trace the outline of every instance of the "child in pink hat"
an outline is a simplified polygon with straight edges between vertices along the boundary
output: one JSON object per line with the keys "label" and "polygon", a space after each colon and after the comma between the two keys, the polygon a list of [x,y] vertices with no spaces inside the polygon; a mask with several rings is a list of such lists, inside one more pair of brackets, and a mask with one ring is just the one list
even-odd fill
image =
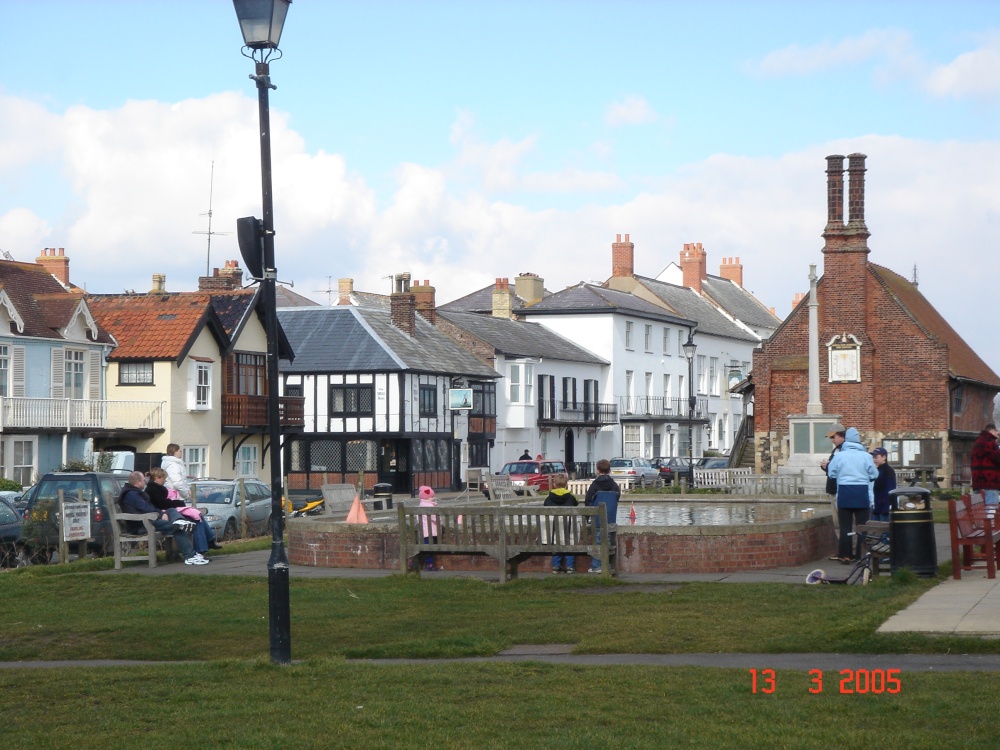
{"label": "child in pink hat", "polygon": [[[437,543],[438,527],[436,516],[424,516],[422,520],[424,539],[425,543],[432,541]],[[428,486],[420,486],[418,493],[420,507],[437,507],[434,490]],[[424,569],[428,571],[434,571],[440,569],[435,566],[435,562],[433,557],[428,557],[425,563]]]}

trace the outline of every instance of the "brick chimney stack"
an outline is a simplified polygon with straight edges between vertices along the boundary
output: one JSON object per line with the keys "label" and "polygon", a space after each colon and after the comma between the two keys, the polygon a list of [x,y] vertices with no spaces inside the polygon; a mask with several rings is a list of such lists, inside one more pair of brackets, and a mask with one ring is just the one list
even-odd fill
{"label": "brick chimney stack", "polygon": [[492,293],[492,317],[514,319],[513,308],[513,296],[510,290],[508,278],[496,278],[495,287]]}
{"label": "brick chimney stack", "polygon": [[340,278],[338,281],[338,305],[347,306],[351,305],[351,300],[354,290],[354,282],[353,278]]}
{"label": "brick chimney stack", "polygon": [[707,255],[703,249],[702,243],[685,243],[680,256],[680,261],[683,277],[683,286],[690,288],[700,294],[702,290],[702,283],[707,277]]}
{"label": "brick chimney stack", "polygon": [[407,271],[395,276],[395,290],[390,296],[390,312],[392,325],[412,337],[415,333],[415,299],[410,290],[410,275]]}
{"label": "brick chimney stack", "polygon": [[543,298],[544,290],[544,282],[542,278],[535,273],[521,273],[515,280],[515,293],[523,301],[525,305],[530,305],[539,301]]}
{"label": "brick chimney stack", "polygon": [[429,280],[424,280],[422,286],[418,280],[414,282],[411,290],[415,300],[415,311],[422,316],[433,325],[436,325],[436,317],[435,288],[429,285]]}
{"label": "brick chimney stack", "polygon": [[152,287],[149,292],[149,294],[165,294],[165,281],[166,277],[165,274],[152,274]]}
{"label": "brick chimney stack", "polygon": [[65,285],[70,286],[69,275],[69,258],[65,256],[64,248],[43,248],[42,255],[36,258],[35,262],[43,267],[46,271],[54,276]]}
{"label": "brick chimney stack", "polygon": [[205,276],[199,277],[198,290],[202,292],[230,291],[242,287],[242,270],[239,266],[238,261],[226,261],[223,269],[213,268],[213,276]]}
{"label": "brick chimney stack", "polygon": [[743,284],[743,267],[738,256],[734,258],[723,258],[720,268],[720,276],[725,279],[732,281],[737,285],[742,288]]}
{"label": "brick chimney stack", "polygon": [[791,309],[795,309],[799,304],[807,295],[802,292],[796,292],[793,298]]}
{"label": "brick chimney stack", "polygon": [[228,260],[224,262],[224,267],[220,270],[219,275],[230,280],[230,289],[238,289],[242,287],[243,276],[243,272],[237,260]]}
{"label": "brick chimney stack", "polygon": [[842,232],[844,228],[843,213],[843,204],[844,196],[843,189],[844,155],[831,155],[827,158],[827,191],[828,217],[825,234],[836,234]]}
{"label": "brick chimney stack", "polygon": [[629,241],[629,234],[625,234],[623,242],[621,234],[616,234],[616,240],[612,245],[612,277],[632,277],[634,274],[634,243]]}
{"label": "brick chimney stack", "polygon": [[849,216],[847,231],[855,237],[855,244],[866,245],[866,240],[870,235],[865,223],[865,189],[864,180],[866,155],[859,153],[853,153],[848,156],[849,190],[848,202]]}

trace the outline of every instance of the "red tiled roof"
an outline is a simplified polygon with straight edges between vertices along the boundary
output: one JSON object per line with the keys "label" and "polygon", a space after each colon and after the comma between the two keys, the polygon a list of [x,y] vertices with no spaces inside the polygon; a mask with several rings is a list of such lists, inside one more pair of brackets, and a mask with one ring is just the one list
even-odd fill
{"label": "red tiled roof", "polygon": [[919,291],[917,287],[898,274],[886,268],[869,263],[868,268],[873,277],[893,296],[904,311],[932,337],[948,347],[950,375],[1000,387],[1000,378],[961,337]]}
{"label": "red tiled roof", "polygon": [[[68,325],[83,296],[80,292],[66,290],[55,277],[41,265],[14,261],[0,260],[0,288],[4,289],[24,323],[24,330],[17,335],[32,337],[58,338],[60,330]],[[111,343],[110,335],[98,323],[97,342]]]}
{"label": "red tiled roof", "polygon": [[111,295],[90,297],[90,305],[96,319],[113,334],[119,345],[109,357],[113,360],[149,359],[158,360],[180,360],[209,319],[216,320],[207,294],[151,294],[146,295]]}

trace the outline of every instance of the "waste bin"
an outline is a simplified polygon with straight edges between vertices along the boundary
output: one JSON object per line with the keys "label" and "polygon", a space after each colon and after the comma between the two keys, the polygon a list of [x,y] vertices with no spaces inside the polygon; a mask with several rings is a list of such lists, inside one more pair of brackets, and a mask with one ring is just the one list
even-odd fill
{"label": "waste bin", "polygon": [[380,483],[374,485],[373,494],[373,510],[393,509],[392,489],[392,485],[388,483]]}
{"label": "waste bin", "polygon": [[933,517],[930,505],[930,489],[918,487],[905,487],[890,491],[890,539],[891,549],[890,556],[891,564],[890,569],[893,574],[900,568],[908,568],[920,577],[935,577],[937,573],[937,551]]}

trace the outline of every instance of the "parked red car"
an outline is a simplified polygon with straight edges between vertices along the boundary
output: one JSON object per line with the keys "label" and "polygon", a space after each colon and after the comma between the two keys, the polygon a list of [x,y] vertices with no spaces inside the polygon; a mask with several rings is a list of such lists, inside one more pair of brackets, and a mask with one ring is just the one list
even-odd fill
{"label": "parked red car", "polygon": [[548,492],[550,488],[550,476],[554,474],[568,474],[565,465],[562,461],[540,460],[521,460],[506,463],[498,473],[509,475],[515,489],[529,485],[534,486],[538,492]]}

